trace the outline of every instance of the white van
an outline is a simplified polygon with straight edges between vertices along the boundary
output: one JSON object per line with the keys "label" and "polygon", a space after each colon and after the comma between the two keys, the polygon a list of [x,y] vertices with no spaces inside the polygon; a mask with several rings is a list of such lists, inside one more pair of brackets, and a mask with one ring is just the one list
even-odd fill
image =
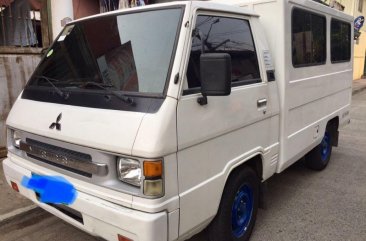
{"label": "white van", "polygon": [[[234,6],[206,1],[189,1],[161,4],[113,12],[83,19],[68,24],[47,52],[14,105],[7,120],[9,157],[3,161],[5,175],[9,184],[44,209],[85,231],[108,240],[161,241],[186,239],[207,227],[211,241],[248,240],[253,228],[260,199],[262,183],[274,174],[279,173],[305,155],[306,163],[312,169],[321,170],[327,166],[333,146],[337,145],[339,128],[350,121],[353,43],[352,17],[312,0],[244,0],[232,2]],[[62,176],[77,189],[77,199],[70,205],[39,202],[40,194],[21,185],[21,179],[35,175]]]}

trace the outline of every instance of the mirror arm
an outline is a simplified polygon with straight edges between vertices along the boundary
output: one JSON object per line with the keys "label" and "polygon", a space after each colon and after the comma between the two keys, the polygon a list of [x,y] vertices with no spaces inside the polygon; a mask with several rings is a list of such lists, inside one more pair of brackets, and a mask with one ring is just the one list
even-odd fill
{"label": "mirror arm", "polygon": [[208,103],[207,96],[203,96],[201,98],[200,96],[197,100],[197,104],[198,102],[201,106],[209,104]]}

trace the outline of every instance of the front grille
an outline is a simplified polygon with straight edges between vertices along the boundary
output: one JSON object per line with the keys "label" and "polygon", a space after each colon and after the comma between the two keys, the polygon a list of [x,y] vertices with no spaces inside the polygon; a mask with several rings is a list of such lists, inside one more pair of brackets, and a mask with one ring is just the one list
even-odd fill
{"label": "front grille", "polygon": [[82,161],[91,161],[92,159],[90,155],[88,154],[83,153],[71,150],[56,146],[48,144],[31,139],[27,138],[26,141],[26,143],[32,145],[32,146],[36,146],[46,150],[52,151],[58,153],[59,153],[62,155],[68,156]]}
{"label": "front grille", "polygon": [[41,158],[38,157],[27,153],[27,156],[39,161],[43,162],[50,165],[60,168],[86,177],[91,178],[93,174],[85,172],[68,167],[63,165],[48,161],[48,160]]}
{"label": "front grille", "polygon": [[[51,151],[70,158],[75,160],[79,160],[83,162],[91,162],[92,160],[91,156],[87,154],[71,150],[56,146],[48,144],[31,139],[27,138],[26,143],[32,146],[40,148],[47,151]],[[39,161],[43,162],[48,164],[80,175],[90,178],[92,177],[92,173],[87,172],[80,170],[75,169],[64,165],[49,161],[49,160],[27,153],[27,156]]]}

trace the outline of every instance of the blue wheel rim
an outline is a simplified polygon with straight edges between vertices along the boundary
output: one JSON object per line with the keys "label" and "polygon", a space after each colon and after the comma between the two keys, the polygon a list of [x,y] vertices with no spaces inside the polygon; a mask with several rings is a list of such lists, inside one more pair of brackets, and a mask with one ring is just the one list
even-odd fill
{"label": "blue wheel rim", "polygon": [[232,232],[234,236],[238,238],[244,235],[249,226],[250,222],[252,218],[253,210],[253,192],[252,188],[247,185],[243,185],[238,191],[236,194],[232,207]]}
{"label": "blue wheel rim", "polygon": [[331,140],[329,132],[325,132],[325,134],[322,140],[321,145],[321,159],[323,162],[327,161],[328,157],[329,157],[331,148]]}

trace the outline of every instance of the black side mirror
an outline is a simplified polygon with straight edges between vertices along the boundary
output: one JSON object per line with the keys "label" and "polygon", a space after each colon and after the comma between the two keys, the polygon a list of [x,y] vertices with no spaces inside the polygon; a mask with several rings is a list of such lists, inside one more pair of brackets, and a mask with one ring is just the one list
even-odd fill
{"label": "black side mirror", "polygon": [[202,104],[207,104],[207,96],[225,96],[230,95],[231,91],[231,56],[226,53],[203,53],[200,57],[200,68],[201,88],[201,92],[204,98]]}

